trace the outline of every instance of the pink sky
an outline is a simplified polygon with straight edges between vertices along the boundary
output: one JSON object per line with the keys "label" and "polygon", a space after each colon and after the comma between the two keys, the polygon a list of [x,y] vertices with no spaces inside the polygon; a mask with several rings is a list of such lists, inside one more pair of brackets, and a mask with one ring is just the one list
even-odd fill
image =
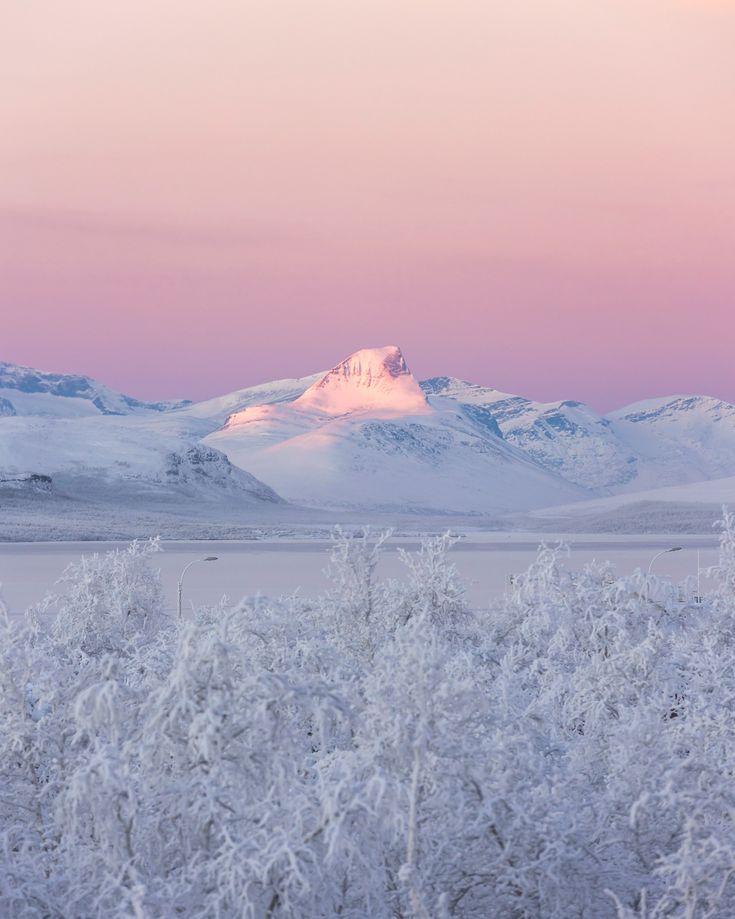
{"label": "pink sky", "polygon": [[0,17],[0,359],[56,370],[85,372],[136,396],[202,398],[268,379],[327,368],[358,348],[398,342],[418,377],[445,373],[548,400],[575,397],[604,409],[651,395],[697,391],[735,399],[732,351],[735,325],[735,0],[288,0],[31,1],[4,5]]}

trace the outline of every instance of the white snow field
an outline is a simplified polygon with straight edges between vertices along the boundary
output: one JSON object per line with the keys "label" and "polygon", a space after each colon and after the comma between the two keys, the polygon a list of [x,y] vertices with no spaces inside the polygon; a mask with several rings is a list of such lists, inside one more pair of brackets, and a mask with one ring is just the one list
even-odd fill
{"label": "white snow field", "polygon": [[[177,581],[185,564],[212,554],[218,557],[217,563],[195,565],[185,577],[184,605],[189,612],[192,606],[214,605],[224,597],[233,603],[247,596],[317,595],[328,589],[326,571],[333,542],[323,538],[261,538],[243,541],[162,542],[164,551],[154,557],[155,565],[160,571],[168,615],[175,613]],[[655,564],[655,573],[678,580],[697,577],[698,565],[704,569],[716,563],[716,535],[680,538],[640,536],[603,537],[571,535],[568,539],[569,553],[559,561],[567,570],[579,570],[592,561],[610,561],[620,575],[629,575],[638,568],[646,569],[653,556],[665,548],[680,544],[684,551],[662,556]],[[452,558],[466,586],[468,602],[475,608],[483,608],[508,588],[510,576],[523,572],[533,561],[542,542],[553,544],[564,535],[524,533],[481,534],[469,532],[459,539],[452,551]],[[13,616],[41,601],[46,594],[61,588],[55,583],[68,565],[82,557],[105,553],[115,548],[124,548],[127,543],[41,542],[37,543],[0,543],[0,581],[3,595]],[[381,577],[398,577],[404,569],[397,550],[413,551],[420,545],[416,537],[390,537],[380,557],[378,571]],[[706,576],[701,577],[702,592],[710,588]]]}

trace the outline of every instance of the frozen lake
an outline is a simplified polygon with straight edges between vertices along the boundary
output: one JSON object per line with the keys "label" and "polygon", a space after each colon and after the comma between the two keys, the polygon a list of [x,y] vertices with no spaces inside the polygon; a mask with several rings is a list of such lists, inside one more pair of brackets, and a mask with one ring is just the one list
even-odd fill
{"label": "frozen lake", "polygon": [[[234,602],[249,594],[282,595],[297,592],[306,596],[317,595],[329,586],[324,572],[329,562],[330,543],[324,539],[280,539],[234,542],[165,542],[164,551],[153,559],[160,570],[170,613],[175,611],[177,582],[182,568],[191,561],[209,555],[218,555],[218,562],[194,565],[185,578],[184,606],[215,604],[224,596]],[[647,567],[653,556],[663,548],[680,544],[684,550],[657,559],[655,573],[678,579],[697,575],[698,553],[702,567],[713,565],[717,559],[717,542],[714,537],[600,536],[581,537],[577,535],[568,539],[572,551],[565,564],[574,570],[593,560],[610,560],[621,574]],[[53,543],[0,543],[0,581],[4,598],[14,615],[42,599],[53,587],[66,566],[86,554],[109,551],[126,543],[57,542]],[[481,607],[504,590],[509,575],[523,571],[530,564],[543,537],[532,534],[472,533],[461,539],[452,552],[452,558],[465,581],[472,606]],[[378,569],[379,577],[400,577],[404,569],[396,549],[418,549],[417,538],[394,538],[387,544]]]}

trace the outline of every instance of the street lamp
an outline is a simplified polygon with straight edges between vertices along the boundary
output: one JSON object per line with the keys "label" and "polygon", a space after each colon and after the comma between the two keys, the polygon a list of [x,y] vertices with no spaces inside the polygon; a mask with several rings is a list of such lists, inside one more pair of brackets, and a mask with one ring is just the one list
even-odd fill
{"label": "street lamp", "polygon": [[181,621],[182,617],[182,598],[183,580],[186,573],[192,565],[201,562],[213,562],[218,560],[218,557],[212,556],[196,559],[186,565],[182,571],[178,581],[177,600],[177,612],[178,620]]}
{"label": "street lamp", "polygon": [[675,546],[663,550],[658,553],[651,559],[648,570],[646,585],[646,599],[649,599],[650,588],[649,581],[652,571],[653,566],[657,559],[666,554],[681,551],[683,547],[679,546]]}

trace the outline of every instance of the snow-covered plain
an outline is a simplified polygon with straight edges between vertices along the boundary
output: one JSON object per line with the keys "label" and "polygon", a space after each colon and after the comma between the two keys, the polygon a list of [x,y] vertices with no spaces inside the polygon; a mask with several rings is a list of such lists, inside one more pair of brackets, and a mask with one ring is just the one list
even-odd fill
{"label": "snow-covered plain", "polygon": [[[193,566],[185,578],[185,608],[216,604],[224,597],[233,603],[247,596],[318,595],[328,588],[326,573],[332,542],[326,538],[303,536],[230,541],[162,542],[164,551],[155,556],[155,566],[160,570],[168,614],[175,613],[177,582],[182,568],[192,560],[216,554],[218,562]],[[578,570],[592,561],[610,561],[620,575],[629,575],[638,568],[646,569],[654,554],[673,545],[681,545],[685,550],[658,558],[654,572],[678,580],[696,577],[698,562],[703,569],[716,563],[716,535],[680,538],[640,536],[609,537],[523,533],[489,533],[465,532],[454,547],[452,557],[466,587],[468,600],[474,608],[482,608],[507,589],[509,577],[525,570],[531,564],[541,543],[566,540],[570,550],[561,563],[570,570]],[[125,542],[41,542],[37,543],[0,543],[0,582],[6,602],[14,615],[41,601],[48,592],[59,589],[55,583],[67,566],[82,557],[125,547]],[[389,538],[378,561],[380,577],[399,577],[403,569],[397,550],[415,551],[420,543],[415,536]],[[709,588],[707,578],[701,578],[703,592]]]}
{"label": "snow-covered plain", "polygon": [[563,530],[585,533],[705,533],[710,529],[712,521],[719,518],[723,507],[735,507],[735,476],[618,495],[540,510],[516,519],[517,525],[542,529],[547,532]]}

